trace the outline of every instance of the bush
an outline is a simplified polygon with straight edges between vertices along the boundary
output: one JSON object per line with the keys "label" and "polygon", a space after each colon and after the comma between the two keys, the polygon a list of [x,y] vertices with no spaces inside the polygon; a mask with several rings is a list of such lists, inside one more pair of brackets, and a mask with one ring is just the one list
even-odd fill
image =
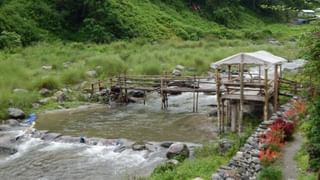
{"label": "bush", "polygon": [[269,30],[261,30],[263,31],[259,30],[258,31],[248,30],[250,31],[245,31],[244,34],[245,38],[247,38],[253,40],[257,40],[270,38],[272,36],[272,32]]}
{"label": "bush", "polygon": [[306,123],[310,124],[307,126],[306,133],[308,140],[307,146],[307,150],[309,155],[309,161],[310,169],[315,171],[319,169],[320,167],[320,133],[319,128],[320,130],[320,99],[319,99],[311,106],[310,111],[310,115]]}
{"label": "bush", "polygon": [[18,34],[14,32],[2,31],[0,35],[0,49],[7,48],[11,49],[12,48],[16,48],[21,46],[22,44],[21,40],[21,36]]}
{"label": "bush", "polygon": [[37,89],[47,88],[47,89],[51,90],[58,89],[60,87],[60,83],[59,82],[56,78],[48,76],[41,78],[36,80],[34,83],[34,87]]}
{"label": "bush", "polygon": [[61,81],[65,84],[74,84],[79,83],[86,78],[85,77],[83,70],[81,69],[83,68],[79,68],[77,69],[73,69],[63,72],[61,76]]}
{"label": "bush", "polygon": [[270,166],[268,167],[267,167],[263,169],[258,173],[257,178],[259,180],[281,180],[282,178],[282,173],[280,169],[280,168]]}
{"label": "bush", "polygon": [[219,8],[215,10],[214,9],[213,15],[213,19],[218,23],[224,25],[228,27],[236,27],[238,23],[237,16],[237,11],[234,10],[228,7],[222,7],[224,8]]}

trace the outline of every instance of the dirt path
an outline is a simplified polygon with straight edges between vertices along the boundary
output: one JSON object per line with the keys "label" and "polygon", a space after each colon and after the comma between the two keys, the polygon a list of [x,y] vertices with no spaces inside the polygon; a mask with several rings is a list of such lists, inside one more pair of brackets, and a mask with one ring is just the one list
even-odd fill
{"label": "dirt path", "polygon": [[283,178],[285,180],[296,180],[298,176],[298,168],[295,160],[294,159],[295,154],[298,152],[303,142],[303,139],[301,135],[297,133],[297,134],[294,135],[294,140],[291,142],[285,145],[285,147],[283,151],[282,164],[283,164],[282,168]]}

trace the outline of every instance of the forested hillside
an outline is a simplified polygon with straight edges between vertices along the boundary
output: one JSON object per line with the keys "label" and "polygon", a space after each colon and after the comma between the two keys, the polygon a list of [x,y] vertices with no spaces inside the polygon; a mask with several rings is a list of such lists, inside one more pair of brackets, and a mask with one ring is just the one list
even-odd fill
{"label": "forested hillside", "polygon": [[309,2],[302,0],[281,0],[277,1],[253,0],[187,0],[189,1],[180,0],[92,0],[0,0],[0,48],[27,45],[40,40],[60,39],[78,41],[90,41],[100,43],[108,42],[119,39],[125,39],[139,37],[151,39],[167,38],[175,36],[185,39],[195,40],[208,35],[214,35],[220,37],[233,37],[238,35],[232,30],[252,26],[258,26],[266,22],[287,20],[294,13],[296,9],[306,8],[313,5],[314,2]]}

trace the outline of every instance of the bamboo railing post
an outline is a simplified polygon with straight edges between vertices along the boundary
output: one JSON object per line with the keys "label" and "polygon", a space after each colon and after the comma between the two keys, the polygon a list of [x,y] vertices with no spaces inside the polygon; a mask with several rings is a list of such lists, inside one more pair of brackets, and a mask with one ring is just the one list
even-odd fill
{"label": "bamboo railing post", "polygon": [[264,77],[265,75],[264,80],[265,78],[264,82],[265,88],[264,92],[265,90],[264,103],[264,121],[267,121],[269,116],[268,113],[269,109],[268,108],[269,104],[268,100],[269,102],[268,86],[268,70],[265,66],[265,70],[264,74],[265,72]]}
{"label": "bamboo railing post", "polygon": [[144,91],[144,106],[146,103],[146,91]]}
{"label": "bamboo railing post", "polygon": [[128,99],[127,90],[127,76],[125,72],[124,76],[124,80],[125,94],[125,103],[128,103]]}
{"label": "bamboo railing post", "polygon": [[195,97],[196,99],[195,94],[195,89],[196,83],[195,76],[194,74],[193,83],[193,112],[195,112]]}
{"label": "bamboo railing post", "polygon": [[[196,103],[196,112],[198,112],[199,100],[199,92],[197,92]],[[198,78],[197,87],[200,88],[200,78]]]}
{"label": "bamboo railing post", "polygon": [[163,90],[163,79],[161,76],[160,83],[160,88],[161,102],[162,107],[160,108],[164,109],[164,103]]}

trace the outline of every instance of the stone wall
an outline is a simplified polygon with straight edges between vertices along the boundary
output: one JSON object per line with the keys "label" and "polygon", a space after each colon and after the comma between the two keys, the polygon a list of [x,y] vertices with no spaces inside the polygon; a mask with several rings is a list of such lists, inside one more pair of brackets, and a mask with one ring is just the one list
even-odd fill
{"label": "stone wall", "polygon": [[291,105],[292,104],[288,103],[281,106],[278,111],[272,114],[271,118],[267,121],[262,122],[256,129],[250,137],[249,137],[244,145],[229,162],[228,164],[219,168],[212,176],[212,180],[222,180],[226,179],[230,180],[235,179],[252,180],[256,179],[257,174],[262,168],[262,166],[259,157],[259,148],[264,145],[259,142],[259,136],[264,133],[268,130],[268,126],[273,123],[274,120],[282,116],[284,112],[290,109]]}

